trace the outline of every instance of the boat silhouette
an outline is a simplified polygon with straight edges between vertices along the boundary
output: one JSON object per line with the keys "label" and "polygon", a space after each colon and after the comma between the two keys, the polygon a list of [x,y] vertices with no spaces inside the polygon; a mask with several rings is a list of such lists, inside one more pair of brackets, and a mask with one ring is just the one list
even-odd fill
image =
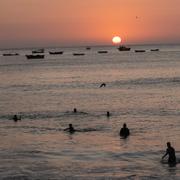
{"label": "boat silhouette", "polygon": [[26,58],[29,59],[44,59],[44,55],[26,55]]}
{"label": "boat silhouette", "polygon": [[107,53],[109,52],[105,50],[102,50],[98,51],[98,53]]}
{"label": "boat silhouette", "polygon": [[120,51],[130,51],[132,49],[128,47],[121,45],[123,46],[119,46],[118,49]]}
{"label": "boat silhouette", "polygon": [[135,52],[138,52],[136,53],[141,52],[147,52],[144,50],[135,50]]}
{"label": "boat silhouette", "polygon": [[86,54],[83,53],[73,53],[74,56],[82,56]]}
{"label": "boat silhouette", "polygon": [[36,49],[38,50],[33,50],[32,52],[33,54],[38,53],[44,53],[44,49]]}
{"label": "boat silhouette", "polygon": [[90,47],[86,47],[86,50],[90,50],[92,48]]}
{"label": "boat silhouette", "polygon": [[159,51],[159,49],[151,49],[151,51]]}
{"label": "boat silhouette", "polygon": [[16,53],[4,53],[3,56],[18,56],[20,54]]}
{"label": "boat silhouette", "polygon": [[49,54],[52,55],[58,55],[63,54],[63,51],[57,51],[55,52],[49,51]]}

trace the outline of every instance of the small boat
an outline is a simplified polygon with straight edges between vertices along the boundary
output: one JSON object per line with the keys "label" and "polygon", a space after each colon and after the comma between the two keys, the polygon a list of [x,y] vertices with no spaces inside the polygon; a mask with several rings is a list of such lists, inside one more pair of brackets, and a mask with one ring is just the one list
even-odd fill
{"label": "small boat", "polygon": [[39,49],[37,50],[33,50],[32,52],[33,54],[38,53],[44,53],[44,49]]}
{"label": "small boat", "polygon": [[121,45],[123,46],[119,46],[118,49],[120,51],[130,51],[132,49],[128,47]]}
{"label": "small boat", "polygon": [[86,50],[90,50],[92,48],[90,47],[86,47]]}
{"label": "small boat", "polygon": [[20,54],[16,53],[4,53],[3,56],[18,56]]}
{"label": "small boat", "polygon": [[51,55],[58,55],[63,54],[63,51],[51,52],[50,50],[49,53]]}
{"label": "small boat", "polygon": [[108,53],[108,51],[102,50],[100,51],[97,52],[99,53]]}
{"label": "small boat", "polygon": [[135,50],[135,52],[147,52],[144,50]]}
{"label": "small boat", "polygon": [[151,51],[159,51],[159,49],[151,49]]}
{"label": "small boat", "polygon": [[83,53],[73,53],[74,56],[82,56],[86,54]]}
{"label": "small boat", "polygon": [[26,55],[26,58],[29,59],[44,59],[44,55]]}

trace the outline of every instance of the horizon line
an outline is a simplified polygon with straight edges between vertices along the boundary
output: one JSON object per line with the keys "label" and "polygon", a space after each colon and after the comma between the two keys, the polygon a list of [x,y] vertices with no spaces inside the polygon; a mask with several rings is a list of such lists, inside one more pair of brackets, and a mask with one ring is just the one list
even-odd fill
{"label": "horizon line", "polygon": [[0,48],[0,51],[7,50],[12,50],[27,49],[37,49],[44,48],[42,49],[55,48],[76,48],[91,47],[114,47],[122,45],[131,46],[144,46],[159,45],[180,45],[180,42],[176,43],[132,43],[128,44],[122,43],[116,45],[114,44],[100,44],[94,45],[96,44],[92,45],[88,44],[84,45],[74,45],[76,46],[71,45],[71,46],[69,45],[65,46],[59,45],[43,46],[35,46],[19,47],[15,48],[15,47],[4,48]]}

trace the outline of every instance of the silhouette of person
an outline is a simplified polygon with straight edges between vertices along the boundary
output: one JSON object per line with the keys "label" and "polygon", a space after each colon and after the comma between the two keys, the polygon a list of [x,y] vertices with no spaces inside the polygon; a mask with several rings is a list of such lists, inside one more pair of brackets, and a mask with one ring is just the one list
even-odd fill
{"label": "silhouette of person", "polygon": [[70,133],[74,133],[75,131],[74,126],[73,128],[72,124],[69,124],[69,127],[63,130],[65,131],[69,131]]}
{"label": "silhouette of person", "polygon": [[74,107],[73,112],[76,113],[77,111],[76,107],[75,109]]}
{"label": "silhouette of person", "polygon": [[100,88],[103,87],[107,86],[105,85],[107,84],[103,83],[100,85]]}
{"label": "silhouette of person", "polygon": [[129,136],[130,135],[129,128],[128,130],[127,126],[125,122],[123,125],[123,129],[122,127],[120,131],[120,136],[125,138]]}
{"label": "silhouette of person", "polygon": [[14,121],[17,121],[18,119],[17,115],[14,115],[13,118]]}
{"label": "silhouette of person", "polygon": [[170,142],[167,142],[167,147],[166,152],[163,156],[162,158],[163,160],[165,156],[166,157],[168,155],[169,155],[168,162],[170,164],[176,164],[176,160],[175,149],[172,147]]}
{"label": "silhouette of person", "polygon": [[15,114],[13,117],[13,119],[16,123],[18,120],[21,120],[21,117],[17,118],[19,117]]}
{"label": "silhouette of person", "polygon": [[106,115],[108,116],[106,117],[110,117],[110,112],[108,110]]}

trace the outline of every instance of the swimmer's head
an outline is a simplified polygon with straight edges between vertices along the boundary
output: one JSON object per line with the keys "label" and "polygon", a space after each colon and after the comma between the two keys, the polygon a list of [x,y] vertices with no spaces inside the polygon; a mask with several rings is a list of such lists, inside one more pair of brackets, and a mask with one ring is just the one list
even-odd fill
{"label": "swimmer's head", "polygon": [[171,147],[171,143],[169,142],[167,142],[167,147]]}
{"label": "swimmer's head", "polygon": [[127,125],[126,124],[125,122],[123,125],[123,126],[125,129]]}

